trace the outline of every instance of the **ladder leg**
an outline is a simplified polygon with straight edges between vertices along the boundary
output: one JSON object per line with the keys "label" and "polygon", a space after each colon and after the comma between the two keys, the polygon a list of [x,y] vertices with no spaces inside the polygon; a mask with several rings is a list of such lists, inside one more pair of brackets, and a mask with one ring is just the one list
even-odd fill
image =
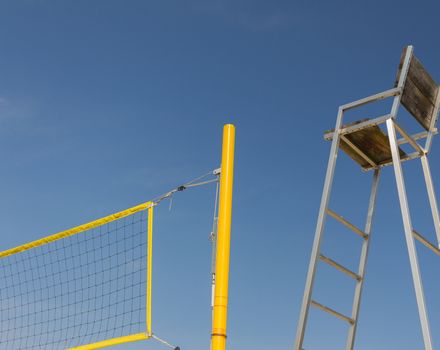
{"label": "ladder leg", "polygon": [[428,159],[426,154],[421,157],[421,161],[424,174],[425,181],[428,193],[429,200],[431,208],[434,223],[436,235],[437,237],[438,247],[440,247],[440,220],[438,207],[434,188],[429,164]]}
{"label": "ladder leg", "polygon": [[346,350],[353,350],[357,327],[362,293],[366,270],[366,266],[371,238],[371,231],[373,218],[375,210],[378,186],[380,175],[380,171],[378,168],[374,173],[373,181],[369,203],[367,218],[364,232],[368,235],[368,238],[363,240],[358,274],[361,278],[356,284],[352,310],[352,318],[354,322],[350,327],[347,340]]}
{"label": "ladder leg", "polygon": [[423,337],[425,350],[433,350],[432,342],[423,289],[419,268],[416,249],[412,231],[412,226],[406,193],[402,170],[399,150],[397,142],[396,133],[393,119],[388,119],[386,123],[389,136],[394,168],[398,191],[399,198],[405,233],[406,240],[411,268],[416,296]]}
{"label": "ladder leg", "polygon": [[308,271],[304,294],[297,329],[295,344],[294,350],[302,350],[307,320],[310,304],[316,270],[324,228],[325,221],[334,175],[340,139],[339,131],[342,125],[343,113],[342,108],[339,108],[335,130],[331,147],[328,165],[321,202],[317,223],[312,251]]}

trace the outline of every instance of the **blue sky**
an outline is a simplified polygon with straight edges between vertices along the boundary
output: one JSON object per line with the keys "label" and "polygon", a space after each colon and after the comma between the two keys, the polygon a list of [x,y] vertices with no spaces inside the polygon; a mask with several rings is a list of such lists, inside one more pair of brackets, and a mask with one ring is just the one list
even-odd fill
{"label": "blue sky", "polygon": [[[330,145],[322,139],[322,132],[333,127],[338,105],[392,87],[401,50],[406,44],[414,44],[416,53],[436,80],[440,82],[440,51],[436,43],[440,5],[434,1],[329,1],[251,1],[235,0],[91,1],[5,0],[0,2],[0,181],[1,245],[5,249],[148,200],[219,165],[222,124],[232,121],[237,129],[228,347],[234,350],[292,349]],[[167,203],[159,208],[155,220],[154,329],[158,334],[188,350],[208,349],[210,329],[210,232],[214,191],[212,187],[198,188],[176,196],[170,213]],[[423,348],[416,306],[393,175],[389,167],[383,171],[356,349],[411,350]],[[331,206],[358,225],[363,226],[371,174],[362,172],[344,155],[339,158]],[[341,349],[345,341],[346,324],[313,310],[304,347],[319,350]],[[415,228],[434,241],[434,233],[419,163],[415,161],[404,165]],[[419,246],[420,258],[435,345],[440,346],[440,285],[438,278],[440,259]],[[323,267],[319,271],[316,299],[346,312],[351,304],[353,285],[345,277]],[[328,255],[355,268],[361,242],[329,221],[323,247]],[[430,161],[434,180],[440,179],[440,159],[435,141]],[[162,345],[153,342],[119,347],[118,349],[163,349]],[[376,116],[388,108],[386,103],[365,111],[355,117]]]}

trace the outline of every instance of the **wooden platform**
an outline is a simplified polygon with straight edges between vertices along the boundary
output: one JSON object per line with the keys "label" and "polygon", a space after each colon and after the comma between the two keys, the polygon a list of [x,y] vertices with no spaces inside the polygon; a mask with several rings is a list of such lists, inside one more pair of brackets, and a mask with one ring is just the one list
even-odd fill
{"label": "wooden platform", "polygon": [[[376,125],[375,125],[341,136],[340,147],[346,154],[356,162],[365,170],[369,170],[375,167],[371,162],[372,162],[377,166],[383,165],[391,162],[392,160],[391,150],[388,136]],[[403,150],[399,148],[401,159],[405,159],[407,155]],[[369,119],[359,121],[343,127],[343,128],[364,122]],[[326,131],[326,135],[330,134]],[[371,161],[369,162],[366,158],[367,158]],[[335,132],[333,130],[329,132]]]}

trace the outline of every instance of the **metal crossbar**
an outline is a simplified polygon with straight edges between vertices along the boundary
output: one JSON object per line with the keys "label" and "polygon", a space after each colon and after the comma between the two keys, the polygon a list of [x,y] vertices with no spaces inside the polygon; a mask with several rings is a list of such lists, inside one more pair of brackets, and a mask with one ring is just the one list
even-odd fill
{"label": "metal crossbar", "polygon": [[413,229],[413,234],[416,239],[424,245],[431,250],[436,254],[440,256],[440,249],[430,242],[424,237],[416,231],[414,230]]}
{"label": "metal crossbar", "polygon": [[354,322],[354,320],[338,312],[331,308],[317,302],[313,300],[311,300],[310,304],[315,307],[332,315],[351,324],[355,323]]}
{"label": "metal crossbar", "polygon": [[365,160],[374,168],[376,168],[378,165],[359,148],[354,144],[347,138],[345,136],[341,135],[341,139],[348,145],[360,156]]}
{"label": "metal crossbar", "polygon": [[[411,135],[411,138],[415,141],[422,139],[426,139],[429,135],[429,133],[425,131],[426,132],[422,132]],[[400,145],[408,143],[408,142],[407,138],[402,138],[397,140],[398,145]],[[436,135],[438,134],[438,131],[435,127],[435,129],[433,129],[433,134]]]}
{"label": "metal crossbar", "polygon": [[324,262],[325,262],[330,265],[354,279],[358,281],[359,281],[363,278],[349,269],[340,264],[333,260],[327,257],[322,254],[320,254],[319,258]]}
{"label": "metal crossbar", "polygon": [[[383,167],[392,165],[394,170],[409,257],[425,350],[434,350],[433,346],[416,249],[415,240],[420,242],[440,257],[440,217],[427,156],[430,150],[432,139],[438,132],[436,126],[440,109],[440,88],[429,75],[418,60],[413,55],[413,49],[410,45],[404,51],[399,68],[398,78],[395,88],[343,105],[339,107],[335,129],[324,134],[325,139],[332,141],[328,164],[307,277],[297,330],[294,350],[302,350],[310,305],[350,323],[345,350],[353,350],[359,317],[359,313],[371,237],[371,230],[375,209],[380,173]],[[328,208],[335,170],[338,151],[342,149],[365,170],[374,170],[373,178],[365,227],[363,230],[357,227],[340,215]],[[429,199],[438,245],[434,245],[413,229],[409,209],[401,162],[421,158],[424,177]],[[351,317],[342,314],[312,299],[313,290],[318,261],[324,262],[356,280]],[[352,271],[321,253],[321,245],[327,215],[332,217],[363,238],[358,271]],[[344,112],[389,97],[394,97],[390,113],[374,119],[362,121],[343,127]],[[396,122],[398,109],[401,103],[426,130],[411,135]],[[414,148],[415,152],[407,154],[398,147],[407,143]],[[386,134],[377,126],[383,124],[386,129]],[[417,141],[426,139],[425,145],[421,146]],[[421,93],[426,100],[418,100]],[[403,137],[397,139],[397,132]]]}
{"label": "metal crossbar", "polygon": [[386,91],[376,94],[370,96],[350,103],[342,105],[341,108],[344,112],[354,108],[362,106],[369,103],[376,102],[376,101],[399,95],[402,90],[401,86],[396,88],[390,89]]}
{"label": "metal crossbar", "polygon": [[343,217],[335,212],[329,209],[326,210],[326,211],[328,215],[329,215],[337,220],[347,227],[360,236],[365,239],[368,239],[368,234],[367,234],[358,228]]}
{"label": "metal crossbar", "polygon": [[[342,136],[342,135],[346,135],[355,132],[385,123],[391,116],[390,114],[386,114],[386,115],[372,119],[371,119],[357,123],[356,123],[352,125],[341,128],[338,134]],[[332,132],[326,132],[324,135],[324,139],[328,140],[332,140],[333,138],[334,131],[330,131]]]}
{"label": "metal crossbar", "polygon": [[400,133],[407,142],[408,143],[420,154],[420,156],[424,154],[425,152],[423,148],[401,127],[395,120],[394,122],[394,126],[396,130]]}

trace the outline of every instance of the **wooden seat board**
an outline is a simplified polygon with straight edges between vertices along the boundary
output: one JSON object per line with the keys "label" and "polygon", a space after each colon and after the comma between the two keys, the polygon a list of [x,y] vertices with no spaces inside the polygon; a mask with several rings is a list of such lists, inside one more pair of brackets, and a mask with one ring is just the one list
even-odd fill
{"label": "wooden seat board", "polygon": [[[345,138],[363,153],[376,164],[379,165],[392,161],[392,155],[388,136],[376,125],[370,127],[355,131],[351,133],[344,135]],[[364,169],[370,169],[373,167],[362,156],[343,139],[340,139],[340,147],[344,152]],[[405,158],[407,155],[403,150],[399,148],[400,155],[401,159]],[[365,121],[365,120],[358,121],[349,125],[345,125],[344,128]]]}

